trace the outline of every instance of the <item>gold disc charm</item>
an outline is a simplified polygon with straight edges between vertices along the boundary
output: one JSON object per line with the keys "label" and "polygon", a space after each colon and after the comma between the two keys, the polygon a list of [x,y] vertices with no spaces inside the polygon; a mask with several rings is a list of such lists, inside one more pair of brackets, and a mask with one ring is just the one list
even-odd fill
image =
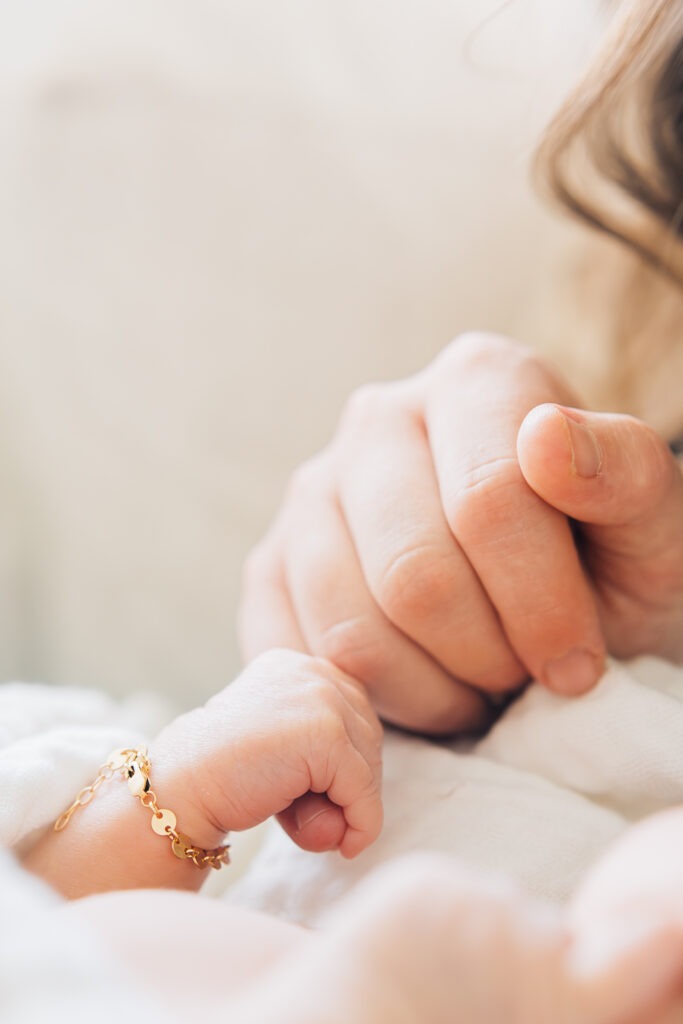
{"label": "gold disc charm", "polygon": [[172,850],[176,857],[180,859],[187,859],[187,849],[191,848],[193,845],[188,836],[183,833],[178,831],[177,834],[178,838],[172,842]]}
{"label": "gold disc charm", "polygon": [[167,835],[167,828],[175,829],[177,821],[175,814],[171,811],[166,809],[160,809],[160,815],[152,814],[151,826],[155,833],[161,836]]}
{"label": "gold disc charm", "polygon": [[91,801],[102,784],[111,779],[115,773],[120,771],[122,777],[126,779],[130,793],[134,796],[152,813],[151,826],[155,833],[170,840],[173,854],[177,859],[189,859],[198,869],[205,869],[209,866],[216,869],[230,862],[227,844],[212,850],[206,850],[194,844],[188,836],[177,829],[176,815],[171,810],[158,807],[157,797],[150,783],[151,766],[146,745],[139,748],[119,748],[112,751],[106,763],[101,766],[96,779],[80,791],[71,805],[56,821],[53,829],[58,832],[66,827],[74,813]]}

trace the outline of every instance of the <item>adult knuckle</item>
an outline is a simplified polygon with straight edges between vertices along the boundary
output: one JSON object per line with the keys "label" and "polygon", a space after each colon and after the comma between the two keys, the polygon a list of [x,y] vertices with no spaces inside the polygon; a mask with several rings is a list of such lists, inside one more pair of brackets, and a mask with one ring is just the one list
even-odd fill
{"label": "adult knuckle", "polygon": [[287,497],[290,501],[300,498],[305,499],[313,493],[317,493],[323,490],[324,482],[326,478],[327,460],[325,452],[323,451],[302,462],[291,475],[287,493]]}
{"label": "adult knuckle", "polygon": [[456,368],[481,365],[487,366],[493,363],[498,365],[502,359],[507,361],[533,358],[531,352],[523,345],[505,336],[486,331],[468,331],[460,334],[449,343],[436,358],[435,365],[442,367],[449,366]]}
{"label": "adult knuckle", "polygon": [[470,468],[462,475],[454,492],[446,499],[445,510],[448,523],[455,536],[474,543],[494,537],[509,537],[511,532],[519,527],[520,499],[527,496],[528,489],[516,459],[512,456],[502,456]]}
{"label": "adult knuckle", "polygon": [[454,339],[453,346],[458,352],[461,357],[467,357],[475,359],[483,358],[488,359],[492,357],[498,358],[503,353],[508,354],[517,353],[524,350],[521,344],[503,335],[487,331],[471,330],[462,333]]}
{"label": "adult knuckle", "polygon": [[518,342],[501,335],[483,332],[469,332],[454,339],[436,358],[427,371],[431,389],[441,390],[444,386],[450,387],[466,381],[472,386],[486,387],[492,378],[506,379],[511,392],[521,386],[527,391],[534,388],[540,396],[534,404],[538,404],[545,394],[547,400],[560,401],[566,404],[576,404],[574,397],[552,369],[533,350]]}
{"label": "adult knuckle", "polygon": [[268,574],[274,562],[274,556],[271,544],[263,539],[246,555],[242,570],[242,583],[244,589],[258,586]]}
{"label": "adult knuckle", "polygon": [[395,555],[381,573],[375,588],[375,596],[380,606],[390,619],[398,624],[408,618],[428,618],[443,608],[451,594],[453,586],[453,560],[432,544],[415,545]]}
{"label": "adult knuckle", "polygon": [[379,677],[384,677],[389,666],[386,652],[386,645],[381,642],[378,631],[366,616],[357,616],[335,623],[322,632],[316,645],[316,653],[327,659],[347,674],[364,683],[370,683]]}
{"label": "adult knuckle", "polygon": [[638,430],[639,444],[642,453],[635,466],[631,467],[640,490],[645,496],[656,502],[672,487],[680,471],[678,466],[668,446],[654,428],[644,422],[635,420],[634,423]]}
{"label": "adult knuckle", "polygon": [[349,397],[344,407],[340,421],[340,428],[354,431],[361,429],[384,415],[387,409],[394,406],[397,400],[397,391],[391,384],[382,382],[374,382],[365,384],[356,389]]}

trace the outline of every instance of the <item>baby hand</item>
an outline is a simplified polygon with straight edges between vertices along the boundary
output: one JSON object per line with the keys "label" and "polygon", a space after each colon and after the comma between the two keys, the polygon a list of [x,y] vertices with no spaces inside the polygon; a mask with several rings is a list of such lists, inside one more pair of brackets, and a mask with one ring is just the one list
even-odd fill
{"label": "baby hand", "polygon": [[201,707],[177,719],[161,733],[151,748],[152,764],[176,765],[172,789],[177,798],[179,785],[198,812],[191,838],[207,846],[217,845],[226,832],[247,829],[278,813],[283,827],[297,844],[312,851],[338,848],[344,857],[354,857],[377,838],[382,826],[381,781],[381,727],[362,686],[324,660],[285,650],[272,650],[256,658],[235,681]]}

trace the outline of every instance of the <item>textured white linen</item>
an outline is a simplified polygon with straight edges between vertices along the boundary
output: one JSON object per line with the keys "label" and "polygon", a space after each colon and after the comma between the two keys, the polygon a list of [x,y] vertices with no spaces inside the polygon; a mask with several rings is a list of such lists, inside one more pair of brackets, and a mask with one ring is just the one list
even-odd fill
{"label": "textured white linen", "polygon": [[[644,658],[622,665],[614,664],[591,695],[568,701],[535,686],[507,710],[490,735],[467,750],[463,744],[441,744],[395,732],[387,732],[384,796],[387,821],[379,841],[352,863],[335,854],[314,855],[301,852],[274,826],[244,878],[225,890],[227,900],[311,924],[320,923],[329,907],[372,867],[391,857],[412,850],[445,850],[480,868],[507,874],[529,892],[559,903],[568,897],[586,866],[635,818],[683,800],[683,671],[656,659]],[[87,782],[112,747],[154,734],[169,717],[169,708],[151,698],[119,703],[104,695],[85,690],[11,684],[0,687],[0,844],[28,846]],[[110,953],[100,949],[96,938],[61,924],[58,943],[49,933],[50,911],[57,898],[19,868],[10,854],[0,852],[0,920],[12,922],[12,930],[0,929],[0,1008],[3,1024],[26,1024],[60,1017],[58,1006],[69,1007],[69,1020],[114,1020],[121,1009],[143,1006],[146,997],[112,965]],[[229,871],[213,876],[213,892],[231,881]]]}
{"label": "textured white linen", "polygon": [[228,892],[229,899],[309,924],[319,923],[329,905],[370,869],[390,856],[420,848],[451,853],[478,867],[498,871],[513,877],[527,891],[559,903],[567,899],[585,868],[632,820],[683,800],[683,671],[657,659],[643,658],[624,665],[613,664],[595,691],[576,701],[560,698],[535,685],[508,709],[491,733],[467,753],[399,733],[388,733],[385,748],[385,826],[379,841],[354,861],[344,862],[338,854],[312,855],[298,850],[274,827],[246,877]]}
{"label": "textured white linen", "polygon": [[159,697],[138,697],[118,702],[104,694],[81,688],[57,688],[36,684],[11,683],[0,686],[0,846],[15,846],[31,840],[32,833],[57,818],[81,788],[93,779],[94,773],[110,751],[119,746],[141,742],[158,732],[171,715],[169,706]]}
{"label": "textured white linen", "polygon": [[20,869],[14,858],[0,849],[0,1018],[4,1024],[42,1024],[65,1021],[72,1024],[117,1024],[130,1018],[131,1011],[150,1024],[171,1020],[170,1015],[161,1013],[152,1000],[121,967],[95,933],[81,925],[77,926],[66,917],[60,917],[58,931],[53,910],[62,901],[36,879]]}
{"label": "textured white linen", "polygon": [[[13,683],[0,686],[0,846],[11,846],[18,850],[31,844],[43,828],[50,825],[84,785],[91,781],[97,768],[115,746],[137,742],[155,734],[169,717],[169,709],[160,699],[139,697],[120,704],[104,694],[84,689]],[[120,1022],[133,1011],[152,1023],[168,1018],[114,960],[112,953],[92,932],[62,916],[57,924],[52,911],[63,901],[37,879],[21,869],[12,854],[0,849],[0,1018],[4,1024],[39,1024],[63,1020],[80,1024]]]}

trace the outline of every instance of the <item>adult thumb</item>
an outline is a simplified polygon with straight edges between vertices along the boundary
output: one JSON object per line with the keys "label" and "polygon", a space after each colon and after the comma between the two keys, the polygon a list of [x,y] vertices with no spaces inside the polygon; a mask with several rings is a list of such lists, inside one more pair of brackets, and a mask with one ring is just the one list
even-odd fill
{"label": "adult thumb", "polygon": [[[630,416],[590,412],[552,404],[538,405],[525,418],[518,433],[517,450],[520,467],[528,484],[546,502],[580,523],[588,571],[599,581],[606,604],[628,598],[630,611],[658,611],[661,626],[673,610],[683,608],[683,474],[666,443],[650,426]],[[666,655],[681,653],[668,648],[664,640],[656,652]],[[637,653],[638,644],[633,651],[623,649],[615,653]],[[680,636],[680,621],[674,631]]]}

